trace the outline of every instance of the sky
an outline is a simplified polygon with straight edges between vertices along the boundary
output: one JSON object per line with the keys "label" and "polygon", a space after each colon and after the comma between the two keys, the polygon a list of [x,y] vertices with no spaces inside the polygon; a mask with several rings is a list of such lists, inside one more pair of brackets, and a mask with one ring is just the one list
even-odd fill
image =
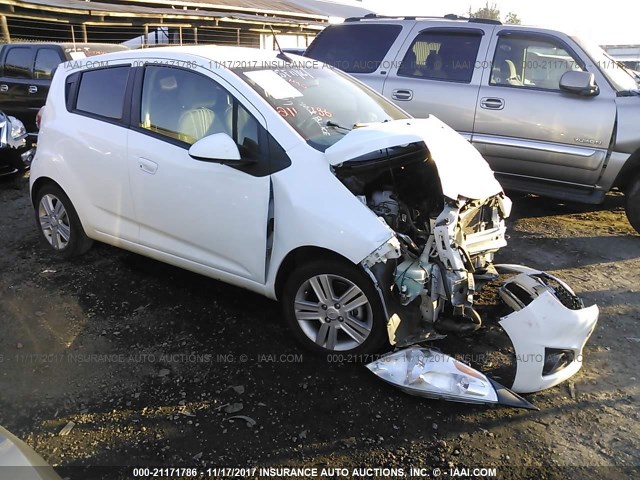
{"label": "sky", "polygon": [[[540,26],[563,31],[570,34],[576,33],[600,44],[640,44],[640,0],[607,0],[594,2],[570,0],[489,0],[489,5],[496,4],[503,18],[509,12],[514,12],[519,16],[523,24]],[[449,0],[436,2],[427,0],[362,0],[363,7],[382,14],[393,15],[418,15],[441,16],[448,13],[467,15],[470,6],[473,11],[485,6],[487,0]]]}

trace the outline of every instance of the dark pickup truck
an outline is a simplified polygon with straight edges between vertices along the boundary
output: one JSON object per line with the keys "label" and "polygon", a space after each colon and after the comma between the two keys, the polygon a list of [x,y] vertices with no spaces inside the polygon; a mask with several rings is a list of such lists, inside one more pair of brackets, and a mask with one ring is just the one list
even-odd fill
{"label": "dark pickup truck", "polygon": [[0,110],[6,114],[20,119],[24,124],[28,132],[32,133],[37,131],[35,119],[38,111],[45,104],[47,95],[53,74],[57,66],[62,62],[69,61],[110,52],[125,50],[128,48],[120,45],[93,43],[11,43],[2,45],[0,52]]}

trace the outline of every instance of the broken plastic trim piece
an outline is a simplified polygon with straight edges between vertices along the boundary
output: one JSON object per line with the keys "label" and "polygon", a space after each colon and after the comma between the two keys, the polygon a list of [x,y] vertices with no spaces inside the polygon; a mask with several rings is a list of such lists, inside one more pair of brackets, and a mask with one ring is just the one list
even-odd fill
{"label": "broken plastic trim piece", "polygon": [[516,408],[524,408],[539,411],[540,409],[526,400],[516,393],[508,389],[489,377],[487,378],[495,390],[497,395],[499,404]]}
{"label": "broken plastic trim piece", "polygon": [[398,240],[395,235],[391,237],[365,258],[361,263],[364,268],[370,268],[377,263],[381,262],[386,263],[387,260],[401,257],[401,249],[399,240]]}
{"label": "broken plastic trim piece", "polygon": [[538,409],[533,405],[515,393],[467,365],[445,354],[433,349],[417,347],[410,347],[384,356],[377,360],[366,365],[368,369],[383,380],[395,386],[409,394],[427,398],[438,399],[465,403],[484,404],[500,404],[517,408]]}

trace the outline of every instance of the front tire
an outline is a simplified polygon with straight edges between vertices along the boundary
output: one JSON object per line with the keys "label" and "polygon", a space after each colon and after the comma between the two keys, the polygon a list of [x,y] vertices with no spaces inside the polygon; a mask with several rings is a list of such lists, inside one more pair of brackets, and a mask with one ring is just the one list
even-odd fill
{"label": "front tire", "polygon": [[35,210],[35,219],[44,240],[57,256],[67,259],[85,253],[91,246],[93,241],[86,236],[76,211],[67,195],[57,185],[49,184],[40,188],[36,195]]}
{"label": "front tire", "polygon": [[327,260],[301,266],[293,272],[285,284],[282,297],[285,319],[293,334],[302,345],[315,352],[324,354],[338,352],[354,354],[372,353],[380,351],[388,342],[386,330],[387,321],[379,294],[370,278],[364,272],[354,265],[334,260]]}
{"label": "front tire", "polygon": [[625,199],[626,203],[625,208],[628,220],[636,232],[640,233],[640,174],[637,174],[633,180],[630,183],[625,193]]}

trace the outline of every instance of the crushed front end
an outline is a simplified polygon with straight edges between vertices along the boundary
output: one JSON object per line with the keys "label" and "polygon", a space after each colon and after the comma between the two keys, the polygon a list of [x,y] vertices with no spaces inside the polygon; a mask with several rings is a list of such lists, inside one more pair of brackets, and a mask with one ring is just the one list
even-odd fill
{"label": "crushed front end", "polygon": [[382,246],[363,261],[362,265],[371,272],[382,289],[390,320],[389,329],[390,342],[398,347],[409,345],[446,333],[468,333],[480,328],[481,319],[474,307],[474,294],[487,282],[495,279],[498,275],[492,265],[494,253],[506,245],[506,231],[505,220],[510,213],[511,203],[499,186],[492,186],[487,197],[476,199],[458,195],[453,199],[444,195],[436,164],[431,153],[424,143],[415,143],[373,152],[335,169],[337,176],[352,193],[395,232],[395,240]]}
{"label": "crushed front end", "polygon": [[[394,271],[394,284],[400,306],[405,307],[419,302],[422,322],[426,322],[442,333],[468,333],[481,327],[481,319],[474,307],[474,294],[485,283],[498,277],[492,264],[495,252],[506,245],[505,232],[505,218],[510,214],[511,204],[508,198],[501,193],[485,199],[473,200],[460,197],[455,201],[445,198],[443,211],[435,218],[430,218],[428,239],[418,256],[407,248],[403,260]],[[402,339],[396,338],[396,342],[403,344]]]}
{"label": "crushed front end", "polygon": [[[397,348],[407,347],[448,334],[469,334],[481,327],[482,319],[474,305],[474,295],[499,276],[493,261],[495,252],[506,245],[505,219],[510,215],[511,202],[502,190],[485,161],[471,145],[437,119],[431,117],[408,125],[424,140],[399,144],[360,155],[333,168],[335,174],[349,190],[395,232],[395,237],[362,261],[362,265],[377,285],[387,310],[389,342]],[[523,267],[504,267],[518,274],[500,289],[500,297],[515,311],[501,320],[501,324],[513,343],[517,360],[517,373],[513,388],[516,392],[532,392],[555,385],[579,371],[583,346],[597,323],[598,307],[584,308],[570,288],[554,277]],[[392,137],[399,128],[379,126],[381,136],[387,133]]]}

